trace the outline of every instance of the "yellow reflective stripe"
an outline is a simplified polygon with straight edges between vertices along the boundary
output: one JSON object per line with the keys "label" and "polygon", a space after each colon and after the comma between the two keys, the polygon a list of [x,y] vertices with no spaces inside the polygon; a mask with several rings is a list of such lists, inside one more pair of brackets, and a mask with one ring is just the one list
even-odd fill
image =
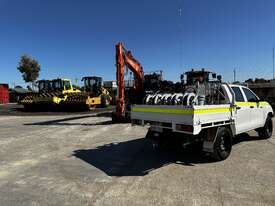
{"label": "yellow reflective stripe", "polygon": [[258,104],[254,102],[236,102],[236,105],[239,106],[255,106]]}
{"label": "yellow reflective stripe", "polygon": [[142,108],[134,107],[133,109],[132,107],[132,112],[136,112],[151,113],[161,113],[178,114],[190,115],[197,114],[201,114],[218,113],[223,113],[230,112],[231,110],[231,108],[217,108],[199,109],[174,109],[156,108]]}
{"label": "yellow reflective stripe", "polygon": [[271,105],[267,102],[260,102],[260,106],[269,106]]}
{"label": "yellow reflective stripe", "polygon": [[132,108],[132,111],[135,112],[154,113],[162,113],[179,114],[193,114],[194,112],[194,110],[192,109],[168,109],[152,108],[141,108],[136,107]]}
{"label": "yellow reflective stripe", "polygon": [[[239,106],[257,106],[258,104],[258,103],[254,102],[236,102],[236,105]],[[259,101],[259,106],[269,106],[269,103],[267,102],[260,102]]]}
{"label": "yellow reflective stripe", "polygon": [[224,113],[229,112],[233,109],[231,108],[209,108],[207,109],[198,109],[194,110],[195,115],[196,114],[200,114],[213,113]]}

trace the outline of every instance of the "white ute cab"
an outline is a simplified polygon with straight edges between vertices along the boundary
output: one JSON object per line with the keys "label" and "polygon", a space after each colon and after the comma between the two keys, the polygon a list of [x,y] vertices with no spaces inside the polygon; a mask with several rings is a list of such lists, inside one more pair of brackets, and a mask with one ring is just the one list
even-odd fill
{"label": "white ute cab", "polygon": [[168,142],[176,136],[182,140],[181,143],[185,146],[196,141],[203,141],[203,151],[211,154],[211,156],[217,160],[224,160],[230,155],[233,139],[236,135],[253,130],[257,131],[260,137],[264,138],[268,138],[272,136],[273,128],[272,118],[274,114],[272,108],[268,102],[262,101],[258,98],[256,94],[247,87],[238,85],[229,85],[222,82],[221,89],[224,96],[224,100],[221,104],[201,105],[148,105],[144,104],[138,105],[133,105],[131,111],[131,119],[133,125],[150,126],[146,137],[154,140],[155,144],[162,145]]}

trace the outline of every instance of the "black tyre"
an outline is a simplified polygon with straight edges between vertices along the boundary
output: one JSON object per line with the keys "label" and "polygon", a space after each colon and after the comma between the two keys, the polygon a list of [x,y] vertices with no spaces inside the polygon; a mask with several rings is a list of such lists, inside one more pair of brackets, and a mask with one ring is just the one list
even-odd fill
{"label": "black tyre", "polygon": [[101,106],[104,107],[108,107],[110,104],[110,98],[106,95],[101,95]]}
{"label": "black tyre", "polygon": [[213,153],[211,155],[214,159],[219,161],[224,160],[230,155],[232,147],[232,139],[233,137],[231,132],[228,128],[222,127],[223,128],[219,128],[218,131],[215,142],[214,143]]}
{"label": "black tyre", "polygon": [[24,105],[24,110],[25,112],[29,112],[30,110],[30,106],[28,105]]}
{"label": "black tyre", "polygon": [[264,139],[270,138],[272,135],[273,129],[273,125],[272,118],[269,116],[268,116],[265,123],[264,127],[260,128],[257,130],[259,137],[260,137]]}

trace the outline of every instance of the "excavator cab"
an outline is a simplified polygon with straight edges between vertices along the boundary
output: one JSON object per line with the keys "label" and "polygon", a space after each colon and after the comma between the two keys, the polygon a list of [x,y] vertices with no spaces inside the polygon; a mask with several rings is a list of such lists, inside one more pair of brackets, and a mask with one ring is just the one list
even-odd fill
{"label": "excavator cab", "polygon": [[91,76],[87,77],[83,77],[82,80],[83,82],[84,80],[84,88],[85,92],[87,92],[93,95],[94,96],[99,96],[102,92],[102,85],[103,87],[102,79],[101,77]]}

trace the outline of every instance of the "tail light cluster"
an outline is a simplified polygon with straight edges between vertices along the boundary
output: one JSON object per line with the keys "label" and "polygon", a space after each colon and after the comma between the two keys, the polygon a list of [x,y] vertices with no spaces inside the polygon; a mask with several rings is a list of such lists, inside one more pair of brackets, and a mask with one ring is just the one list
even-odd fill
{"label": "tail light cluster", "polygon": [[176,125],[176,130],[179,130],[180,131],[192,133],[194,130],[193,126],[191,125],[177,124]]}

